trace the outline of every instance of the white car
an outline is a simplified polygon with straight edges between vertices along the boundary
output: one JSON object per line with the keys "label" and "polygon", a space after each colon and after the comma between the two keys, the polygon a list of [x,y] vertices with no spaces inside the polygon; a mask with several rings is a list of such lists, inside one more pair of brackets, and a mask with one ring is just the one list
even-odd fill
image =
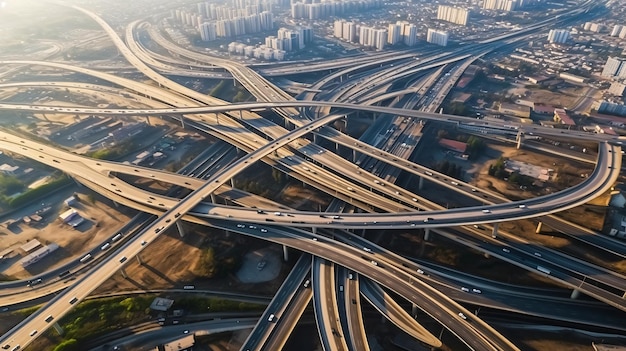
{"label": "white car", "polygon": [[469,289],[465,287],[461,287],[461,290],[464,292],[469,292],[470,290]]}
{"label": "white car", "polygon": [[477,294],[481,294],[483,292],[479,289],[474,288],[473,287],[472,292]]}

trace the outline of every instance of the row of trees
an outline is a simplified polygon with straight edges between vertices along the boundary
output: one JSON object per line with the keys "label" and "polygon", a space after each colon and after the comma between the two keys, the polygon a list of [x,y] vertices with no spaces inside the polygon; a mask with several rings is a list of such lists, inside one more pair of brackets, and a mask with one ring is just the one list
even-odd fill
{"label": "row of trees", "polygon": [[451,177],[458,178],[456,179],[461,179],[462,177],[463,168],[460,166],[447,160],[443,161],[436,165],[436,170]]}

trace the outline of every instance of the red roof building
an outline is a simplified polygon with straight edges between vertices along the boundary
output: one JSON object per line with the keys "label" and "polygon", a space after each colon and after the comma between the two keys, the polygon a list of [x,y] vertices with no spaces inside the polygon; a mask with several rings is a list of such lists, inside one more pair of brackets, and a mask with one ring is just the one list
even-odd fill
{"label": "red roof building", "polygon": [[555,109],[554,112],[554,121],[561,124],[569,126],[571,126],[575,125],[575,123],[572,118],[568,115],[564,109]]}
{"label": "red roof building", "polygon": [[467,146],[467,144],[459,141],[448,139],[443,138],[439,140],[439,145],[447,149],[460,153],[465,153]]}

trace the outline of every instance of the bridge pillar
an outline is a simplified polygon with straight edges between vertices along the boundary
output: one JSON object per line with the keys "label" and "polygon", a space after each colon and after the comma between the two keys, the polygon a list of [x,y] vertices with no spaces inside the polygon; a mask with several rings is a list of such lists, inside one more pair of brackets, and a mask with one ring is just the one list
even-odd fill
{"label": "bridge pillar", "polygon": [[128,279],[128,276],[124,268],[120,268],[120,273],[124,279]]}
{"label": "bridge pillar", "polygon": [[181,126],[184,130],[185,127],[184,118],[182,114],[180,116]]}
{"label": "bridge pillar", "polygon": [[231,178],[230,179],[230,183],[232,188],[235,188],[235,184],[234,177],[233,177]]}
{"label": "bridge pillar", "polygon": [[61,336],[63,336],[65,333],[64,329],[62,328],[58,322],[55,322],[53,325],[54,330]]}
{"label": "bridge pillar", "polygon": [[570,297],[572,299],[576,299],[578,298],[580,294],[580,290],[576,289],[573,289],[571,294]]}
{"label": "bridge pillar", "polygon": [[244,110],[239,110],[239,118],[242,119],[243,119],[242,115],[242,111]]}
{"label": "bridge pillar", "polygon": [[494,223],[493,225],[492,234],[492,238],[497,238],[498,230],[499,223]]}
{"label": "bridge pillar", "polygon": [[288,247],[284,245],[283,246],[283,258],[285,262],[287,262],[289,258],[288,251]]}
{"label": "bridge pillar", "polygon": [[142,259],[140,254],[137,254],[136,257],[137,261],[139,265],[143,265],[144,263],[143,259]]}
{"label": "bridge pillar", "polygon": [[180,221],[176,221],[176,225],[180,236],[181,238],[185,236],[185,232],[182,223]]}
{"label": "bridge pillar", "polygon": [[430,228],[424,228],[424,241],[429,241],[430,237]]}
{"label": "bridge pillar", "polygon": [[317,134],[313,133],[312,132],[313,136],[313,141],[316,145],[318,143],[318,139]]}
{"label": "bridge pillar", "polygon": [[522,141],[523,137],[521,132],[518,132],[516,140],[517,142],[516,148],[519,149],[520,149],[522,145]]}
{"label": "bridge pillar", "polygon": [[356,150],[352,150],[353,162],[356,162]]}
{"label": "bridge pillar", "polygon": [[411,313],[415,320],[416,318],[417,320],[418,312],[418,306],[416,304],[412,304],[412,306]]}
{"label": "bridge pillar", "polygon": [[312,227],[312,233],[315,234],[317,233],[317,227]]}
{"label": "bridge pillar", "polygon": [[118,202],[114,201],[112,201],[115,207],[118,208],[120,207],[118,206],[120,206]]}
{"label": "bridge pillar", "polygon": [[146,121],[147,125],[151,125],[150,122],[150,116],[146,116]]}
{"label": "bridge pillar", "polygon": [[418,190],[422,190],[424,183],[424,178],[422,175],[420,178],[419,176]]}
{"label": "bridge pillar", "polygon": [[542,227],[542,223],[540,220],[537,225],[536,232],[536,234],[540,234]]}

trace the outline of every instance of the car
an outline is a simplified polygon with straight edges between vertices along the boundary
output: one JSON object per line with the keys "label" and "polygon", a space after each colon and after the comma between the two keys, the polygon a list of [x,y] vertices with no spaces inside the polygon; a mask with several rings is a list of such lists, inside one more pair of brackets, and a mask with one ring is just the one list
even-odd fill
{"label": "car", "polygon": [[461,291],[465,292],[469,292],[470,290],[469,289],[465,287],[461,287]]}
{"label": "car", "polygon": [[313,241],[317,241],[319,240],[315,237],[313,237],[312,239]]}
{"label": "car", "polygon": [[351,273],[348,274],[348,279],[353,280],[354,279],[354,275]]}
{"label": "car", "polygon": [[245,225],[241,224],[240,224],[235,225],[239,228],[245,228]]}
{"label": "car", "polygon": [[420,269],[417,269],[417,273],[420,274],[424,274],[424,271]]}
{"label": "car", "polygon": [[251,229],[257,229],[257,227],[253,225],[249,225],[248,228]]}
{"label": "car", "polygon": [[184,329],[183,334],[189,334],[189,330],[185,330]]}
{"label": "car", "polygon": [[363,247],[363,250],[366,252],[371,252],[373,251],[369,248],[365,247]]}
{"label": "car", "polygon": [[2,307],[0,310],[0,312],[5,312],[9,310],[9,307]]}
{"label": "car", "polygon": [[127,259],[128,258],[124,256],[120,258],[119,261],[120,263],[124,263]]}
{"label": "car", "polygon": [[46,317],[45,321],[49,323],[50,322],[55,318],[51,315],[50,315]]}
{"label": "car", "polygon": [[479,289],[474,288],[473,287],[472,292],[477,294],[481,294],[483,292]]}
{"label": "car", "polygon": [[269,323],[270,322],[273,322],[275,320],[275,316],[274,314],[270,314],[268,318]]}
{"label": "car", "polygon": [[28,335],[33,336],[36,334],[37,334],[38,331],[36,330],[32,330],[34,331],[30,331],[32,332]]}
{"label": "car", "polygon": [[259,214],[265,214],[265,211],[259,209],[260,210],[255,211]]}
{"label": "car", "polygon": [[310,285],[310,281],[311,280],[307,279],[304,284],[303,286],[306,288]]}
{"label": "car", "polygon": [[144,246],[148,243],[144,240],[141,241],[141,246]]}
{"label": "car", "polygon": [[473,192],[477,192],[477,189],[476,188],[472,188],[471,191]]}
{"label": "car", "polygon": [[490,213],[492,212],[488,209],[483,209],[482,212],[485,213]]}
{"label": "car", "polygon": [[28,282],[27,286],[30,287],[37,285],[42,283],[42,279],[40,278],[33,280]]}
{"label": "car", "polygon": [[425,222],[423,223],[427,223],[434,220],[433,218],[429,217],[423,221]]}
{"label": "car", "polygon": [[264,233],[267,233],[268,232],[267,229],[263,228],[261,228],[260,231]]}
{"label": "car", "polygon": [[534,252],[534,255],[538,257],[542,257],[542,255],[540,253],[536,252]]}
{"label": "car", "polygon": [[69,302],[71,304],[73,304],[77,302],[78,301],[77,297],[73,297]]}
{"label": "car", "polygon": [[377,262],[372,260],[371,262],[374,266],[378,266],[378,263]]}
{"label": "car", "polygon": [[459,317],[460,317],[465,320],[467,320],[467,317],[461,312],[458,313]]}
{"label": "car", "polygon": [[518,208],[523,209],[525,209],[527,206],[524,204],[522,204],[518,206]]}
{"label": "car", "polygon": [[503,248],[502,251],[508,253],[510,253],[510,250],[506,248]]}

